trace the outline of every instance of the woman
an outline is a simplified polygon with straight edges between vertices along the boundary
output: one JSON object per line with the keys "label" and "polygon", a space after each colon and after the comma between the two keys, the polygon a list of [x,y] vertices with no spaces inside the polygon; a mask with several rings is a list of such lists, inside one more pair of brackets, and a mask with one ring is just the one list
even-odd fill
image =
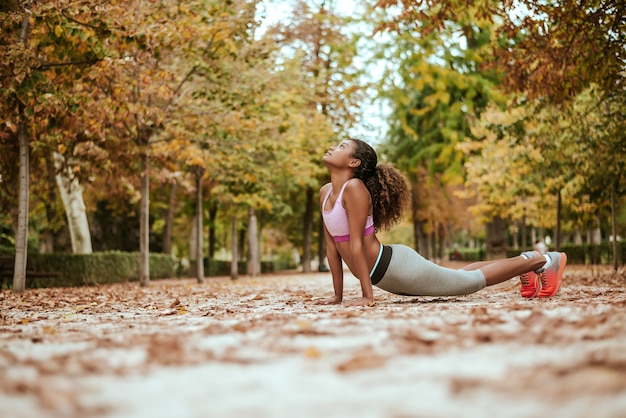
{"label": "woman", "polygon": [[408,198],[408,185],[402,174],[390,164],[378,165],[375,150],[366,143],[357,139],[350,139],[330,148],[321,160],[330,171],[331,181],[320,189],[320,203],[324,222],[328,262],[332,276],[335,296],[328,300],[317,301],[318,304],[338,304],[343,302],[343,261],[361,284],[362,298],[345,302],[346,306],[369,305],[374,304],[373,285],[390,292],[402,295],[445,296],[469,294],[520,275],[522,283],[522,297],[551,297],[559,291],[563,271],[568,261],[565,253],[552,252],[542,255],[534,251],[527,251],[516,257],[500,260],[474,263],[458,270],[441,267],[427,260],[411,248],[403,245],[382,245],[376,237],[376,229],[387,229],[399,220]]}

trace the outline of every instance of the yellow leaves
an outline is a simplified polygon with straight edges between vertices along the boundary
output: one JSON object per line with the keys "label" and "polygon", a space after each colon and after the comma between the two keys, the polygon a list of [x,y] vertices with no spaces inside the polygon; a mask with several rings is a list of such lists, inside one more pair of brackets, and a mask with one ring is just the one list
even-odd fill
{"label": "yellow leaves", "polygon": [[46,55],[50,56],[54,53],[55,49],[55,45],[53,44],[49,45],[48,45],[42,48],[42,50]]}
{"label": "yellow leaves", "polygon": [[49,335],[55,335],[57,332],[55,328],[51,326],[44,326],[42,330],[44,334]]}
{"label": "yellow leaves", "polygon": [[243,176],[246,181],[252,183],[256,183],[257,181],[257,177],[252,173],[245,173]]}
{"label": "yellow leaves", "polygon": [[61,37],[63,33],[63,29],[60,25],[56,25],[54,28],[54,33],[57,37]]}
{"label": "yellow leaves", "polygon": [[316,359],[321,357],[322,353],[315,347],[310,346],[312,347],[307,347],[303,352],[304,357],[311,359]]}
{"label": "yellow leaves", "polygon": [[186,160],[186,164],[191,167],[195,166],[200,167],[205,167],[205,162],[204,157],[203,159],[201,155],[196,154],[189,156]]}

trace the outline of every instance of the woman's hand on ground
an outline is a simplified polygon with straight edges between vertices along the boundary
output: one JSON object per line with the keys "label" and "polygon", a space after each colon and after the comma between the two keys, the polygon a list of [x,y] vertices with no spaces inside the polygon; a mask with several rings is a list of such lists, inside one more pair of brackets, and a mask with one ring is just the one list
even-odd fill
{"label": "woman's hand on ground", "polygon": [[324,305],[341,304],[341,300],[336,298],[331,298],[329,299],[324,299],[316,300],[311,303],[314,305]]}
{"label": "woman's hand on ground", "polygon": [[374,300],[372,299],[363,297],[363,298],[356,299],[348,301],[343,303],[343,306],[373,306],[374,304]]}

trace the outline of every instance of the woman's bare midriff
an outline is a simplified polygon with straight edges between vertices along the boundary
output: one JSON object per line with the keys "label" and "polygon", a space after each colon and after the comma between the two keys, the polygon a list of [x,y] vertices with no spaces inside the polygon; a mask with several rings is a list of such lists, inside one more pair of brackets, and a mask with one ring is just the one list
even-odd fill
{"label": "woman's bare midriff", "polygon": [[[372,234],[364,237],[364,244],[366,257],[368,268],[371,271],[378,257],[380,249],[380,243],[374,234]],[[351,271],[355,271],[350,246],[350,240],[345,242],[337,242],[335,245],[342,259]]]}

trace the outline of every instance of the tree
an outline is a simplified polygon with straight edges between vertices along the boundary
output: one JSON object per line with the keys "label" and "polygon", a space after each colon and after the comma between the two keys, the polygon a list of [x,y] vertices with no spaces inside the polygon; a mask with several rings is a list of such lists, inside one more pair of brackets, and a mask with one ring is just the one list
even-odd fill
{"label": "tree", "polygon": [[[413,30],[424,36],[446,33],[452,22],[467,21],[467,17],[473,14],[480,21],[490,22],[494,30],[489,43],[493,58],[484,60],[480,65],[481,70],[491,71],[498,76],[500,89],[516,98],[510,104],[522,103],[532,109],[541,109],[545,105],[557,105],[565,112],[579,94],[592,85],[608,97],[621,90],[624,83],[624,58],[622,52],[625,46],[624,30],[626,11],[623,2],[611,0],[595,0],[552,2],[533,0],[495,2],[428,0],[410,0],[398,4],[394,1],[380,0],[376,6],[387,11],[395,11],[393,18],[379,26],[380,31],[404,32]],[[563,163],[562,154],[572,155],[566,142],[556,141],[558,133],[543,125],[550,134],[539,142],[541,154],[546,156],[546,161],[540,168],[547,182],[544,186],[552,190],[560,207],[561,190],[575,175]],[[557,208],[557,248],[560,240],[561,210]],[[525,192],[517,189],[517,196],[521,198],[524,207]]]}
{"label": "tree", "polygon": [[[436,255],[432,237],[438,237],[440,242],[445,241],[445,231],[455,215],[448,210],[452,205],[442,205],[441,201],[455,199],[440,192],[462,182],[464,155],[455,147],[472,134],[470,127],[490,101],[501,100],[495,89],[495,80],[491,72],[481,70],[493,28],[474,10],[466,10],[464,14],[443,24],[437,33],[402,23],[396,27],[397,31],[386,34],[386,41],[381,43],[377,58],[385,60],[387,67],[379,85],[379,95],[390,103],[392,110],[390,116],[390,128],[383,154],[407,174],[413,189],[413,215],[415,248],[427,256],[432,253],[440,258],[442,245]],[[422,12],[422,18],[428,21],[437,18],[438,8]],[[384,16],[377,17],[379,23],[389,17]]]}
{"label": "tree", "polygon": [[[104,144],[111,156],[119,156],[119,161],[129,161],[127,166],[140,173],[141,182],[140,223],[140,284],[149,284],[149,195],[153,144],[160,142],[171,152],[182,147],[182,141],[188,141],[190,132],[183,128],[188,110],[193,109],[207,116],[215,103],[208,100],[197,80],[210,81],[216,76],[220,61],[235,52],[250,20],[250,10],[254,8],[255,1],[240,1],[221,4],[199,0],[183,4],[173,1],[164,0],[159,2],[122,4],[108,4],[106,8],[110,32],[114,33],[115,42],[111,47],[111,59],[104,62],[93,75],[100,97],[99,104],[103,109],[107,136],[115,139]],[[184,133],[181,139],[173,135]]]}
{"label": "tree", "polygon": [[[2,106],[0,112],[3,116],[5,132],[15,136],[19,143],[20,169],[18,218],[16,236],[16,251],[13,289],[17,292],[24,290],[27,255],[27,238],[28,234],[30,153],[29,140],[32,133],[44,128],[48,120],[62,110],[66,102],[64,98],[64,88],[73,84],[75,78],[67,76],[77,67],[96,63],[101,57],[98,52],[100,45],[92,36],[94,32],[93,27],[83,23],[93,17],[92,12],[77,13],[73,16],[68,5],[63,2],[54,6],[44,2],[8,2],[2,5],[0,24],[2,31],[0,43],[3,47],[3,59],[0,65]],[[43,33],[43,39],[55,39],[58,43],[41,43]],[[57,77],[47,77],[48,72],[53,70]]]}
{"label": "tree", "polygon": [[463,0],[459,1],[435,0],[409,0],[399,3],[394,0],[379,0],[375,6],[389,10],[396,7],[400,9],[392,20],[380,26],[380,30],[399,30],[405,25],[416,29],[423,33],[433,33],[445,28],[447,22],[466,18],[472,12],[480,19],[498,24],[493,37],[492,48],[495,59],[485,62],[486,66],[501,74],[503,86],[512,92],[522,92],[530,99],[547,97],[558,103],[574,97],[593,83],[603,91],[611,92],[623,87],[625,58],[622,52],[626,46],[625,28],[626,22],[626,5],[620,0],[565,0],[557,2],[546,2],[541,0],[491,1]]}
{"label": "tree", "polygon": [[[357,47],[360,34],[346,30],[352,18],[339,15],[333,1],[306,2],[302,0],[295,2],[292,18],[286,23],[276,24],[267,34],[281,46],[285,60],[299,66],[299,81],[310,89],[307,106],[310,114],[317,112],[328,121],[334,132],[325,138],[311,133],[302,141],[303,152],[318,163],[323,149],[329,146],[330,141],[346,136],[350,128],[355,122],[364,87],[359,79],[361,71],[356,65]],[[301,173],[300,177],[306,184],[303,191],[305,196],[302,218],[303,268],[305,272],[310,272],[311,248],[313,237],[313,216],[317,202],[315,191],[320,181],[317,171]],[[320,235],[322,233],[320,220]]]}
{"label": "tree", "polygon": [[[616,221],[618,209],[617,205],[618,197],[623,196],[626,189],[626,137],[623,129],[626,95],[621,91],[606,95],[597,87],[593,86],[577,96],[565,116],[569,122],[564,127],[562,135],[566,137],[572,153],[572,162],[576,168],[576,182],[570,185],[569,192],[579,196],[586,196],[594,204],[596,213],[603,207],[610,207],[611,233],[613,239],[613,264],[616,271],[619,257],[617,243],[617,226]],[[582,206],[576,208],[578,212],[590,206]]]}

